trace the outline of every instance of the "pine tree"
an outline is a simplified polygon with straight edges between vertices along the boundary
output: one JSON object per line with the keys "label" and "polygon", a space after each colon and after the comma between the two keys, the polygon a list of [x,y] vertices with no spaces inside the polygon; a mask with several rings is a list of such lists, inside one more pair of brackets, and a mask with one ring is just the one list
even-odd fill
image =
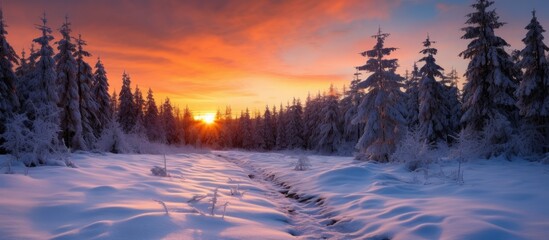
{"label": "pine tree", "polygon": [[83,137],[82,120],[80,109],[80,104],[79,85],[77,77],[77,64],[73,54],[76,50],[76,45],[72,43],[70,23],[66,17],[65,21],[59,30],[63,38],[56,42],[59,52],[55,55],[54,59],[56,62],[57,82],[59,98],[58,107],[61,109],[60,114],[60,124],[62,137],[67,147],[74,149],[88,149]]}
{"label": "pine tree", "polygon": [[314,98],[314,99],[308,96],[303,114],[303,135],[305,147],[307,149],[316,149],[318,144],[319,136],[319,126],[322,119],[322,99],[320,95]]}
{"label": "pine tree", "polygon": [[133,101],[134,109],[135,113],[134,113],[136,124],[135,123],[133,130],[132,128],[133,133],[137,134],[138,135],[146,135],[146,128],[144,122],[144,113],[145,101],[141,92],[141,91],[137,85],[133,95],[134,99]]}
{"label": "pine tree", "polygon": [[444,86],[435,78],[443,79],[443,68],[436,64],[436,61],[434,57],[437,53],[437,49],[432,47],[433,41],[432,42],[429,37],[423,42],[424,49],[419,52],[425,55],[420,61],[425,62],[424,66],[419,70],[422,77],[419,83],[419,113],[418,117],[419,123],[419,138],[429,144],[433,145],[442,140],[447,140],[451,130],[448,118],[450,114],[448,107],[445,89]]}
{"label": "pine tree", "polygon": [[249,150],[253,149],[254,145],[253,136],[252,121],[250,115],[249,110],[246,108],[245,112],[241,113],[241,116],[239,120],[239,125],[241,136],[241,147]]}
{"label": "pine tree", "polygon": [[160,133],[161,133],[159,118],[159,112],[154,98],[152,89],[149,88],[147,95],[147,100],[145,106],[146,111],[144,117],[144,124],[147,134],[149,141],[160,141],[161,139]]}
{"label": "pine tree", "polygon": [[59,99],[57,94],[55,64],[53,57],[54,53],[53,48],[48,44],[53,40],[52,31],[47,25],[47,20],[44,13],[42,20],[42,25],[38,25],[37,29],[41,31],[42,36],[32,40],[40,45],[40,50],[31,55],[31,59],[38,59],[33,72],[29,78],[28,85],[29,93],[29,97],[25,102],[25,110],[31,123],[30,130],[33,134],[34,148],[33,153],[36,157],[28,161],[26,165],[37,165],[47,163],[49,157],[52,152],[59,147],[58,136],[59,130],[59,109],[57,105]]}
{"label": "pine tree", "polygon": [[287,111],[284,111],[282,104],[280,106],[279,114],[278,112],[276,135],[276,148],[280,150],[285,148],[287,147],[286,138],[286,131],[287,121],[286,119]]}
{"label": "pine tree", "polygon": [[328,94],[325,98],[324,104],[321,113],[324,115],[319,126],[319,139],[318,144],[316,149],[320,152],[325,153],[332,153],[337,151],[340,144],[342,135],[341,132],[339,122],[338,96],[332,84]]}
{"label": "pine tree", "polygon": [[234,147],[233,140],[233,135],[234,135],[232,130],[233,128],[234,120],[233,122],[232,110],[230,106],[226,106],[222,124],[221,126],[219,140],[220,138],[220,147],[225,148],[230,148]]}
{"label": "pine tree", "polygon": [[295,149],[304,148],[303,128],[304,130],[302,117],[303,113],[303,109],[300,100],[294,98],[292,104],[288,109],[287,116],[287,125],[285,126],[286,130],[286,141],[288,149]]}
{"label": "pine tree", "polygon": [[461,39],[471,39],[467,49],[459,54],[470,61],[465,75],[466,81],[463,92],[463,113],[461,121],[466,131],[481,135],[490,149],[489,155],[499,154],[504,151],[512,133],[512,128],[516,114],[514,92],[517,84],[515,68],[508,53],[506,53],[504,47],[509,46],[505,40],[495,35],[494,30],[499,28],[505,24],[500,22],[495,10],[487,10],[495,2],[487,0],[478,0],[472,6],[476,11],[467,15],[468,19],[465,24],[470,25],[462,29],[465,33]]}
{"label": "pine tree", "polygon": [[97,116],[99,124],[98,128],[95,133],[101,133],[104,128],[109,124],[113,116],[112,113],[113,111],[111,105],[111,97],[108,92],[109,85],[105,70],[103,64],[99,58],[95,66],[94,78],[94,83],[92,89],[92,96],[96,99],[98,107]]}
{"label": "pine tree", "polygon": [[549,47],[543,42],[544,38],[543,34],[545,31],[536,18],[535,12],[533,10],[531,22],[524,28],[528,31],[523,41],[525,45],[524,49],[520,53],[520,60],[517,65],[524,70],[524,74],[516,93],[518,101],[517,104],[520,114],[525,120],[524,124],[526,129],[530,129],[528,136],[528,142],[536,153],[548,151],[549,133],[549,66],[546,56]]}
{"label": "pine tree", "polygon": [[275,136],[276,132],[274,130],[274,121],[273,117],[269,108],[269,106],[266,106],[263,118],[262,132],[263,144],[265,144],[261,147],[266,150],[272,150],[276,144],[275,140]]}
{"label": "pine tree", "polygon": [[118,96],[116,92],[116,89],[114,89],[111,95],[110,101],[111,107],[111,115],[113,119],[117,119],[118,115],[118,111],[119,105],[118,100]]}
{"label": "pine tree", "polygon": [[373,73],[367,78],[358,84],[358,87],[366,90],[366,94],[359,107],[357,115],[353,121],[355,123],[365,123],[364,133],[358,142],[356,147],[359,151],[358,159],[368,159],[376,161],[385,162],[389,160],[389,156],[393,153],[399,140],[405,122],[405,109],[402,103],[403,93],[399,90],[402,86],[403,78],[395,73],[397,66],[397,59],[385,59],[384,57],[397,49],[395,48],[385,48],[383,43],[390,34],[382,33],[380,28],[378,34],[371,36],[376,39],[376,44],[373,49],[363,52],[362,55],[369,58],[365,65],[356,68],[359,70],[363,70]]}
{"label": "pine tree", "polygon": [[404,84],[405,92],[405,97],[406,95],[405,101],[407,114],[406,116],[408,128],[413,131],[419,127],[419,84],[421,77],[419,69],[414,61],[413,70],[410,75],[406,79]]}
{"label": "pine tree", "polygon": [[169,144],[173,144],[177,142],[178,137],[175,130],[175,117],[173,113],[173,108],[172,106],[169,98],[166,98],[166,99],[162,106],[161,119],[161,123],[163,128],[163,132],[166,134],[165,137],[167,143]]}
{"label": "pine tree", "polygon": [[[18,57],[17,55],[11,46],[7,41],[6,37],[7,33],[6,29],[6,25],[3,18],[3,12],[0,8],[0,134],[4,133],[8,119],[13,116],[15,112],[19,107],[19,100],[16,91],[16,84],[17,78],[13,70],[14,64],[18,64]],[[4,142],[3,138],[0,138],[0,145]],[[0,154],[5,152],[0,146]]]}
{"label": "pine tree", "polygon": [[[461,99],[461,95],[460,91],[457,86],[458,79],[459,79],[457,71],[453,68],[448,76],[445,76],[441,82],[445,89],[445,97],[443,97],[447,100],[443,103],[447,104],[447,108],[449,111],[449,115],[447,118],[449,122],[449,128],[450,128],[449,132],[457,135],[460,129],[461,107],[462,105],[460,99]],[[448,143],[451,143],[456,139],[452,137],[447,139]]]}
{"label": "pine tree", "polygon": [[358,85],[361,81],[359,77],[362,74],[357,71],[354,75],[354,79],[352,80],[348,91],[342,101],[344,118],[343,123],[344,128],[343,131],[343,136],[344,140],[351,143],[356,144],[362,133],[361,130],[363,128],[362,124],[353,124],[353,118],[356,116],[359,105],[364,96],[363,92],[358,88]]}
{"label": "pine tree", "polygon": [[88,44],[80,36],[76,39],[77,45],[77,50],[74,54],[77,64],[77,71],[76,75],[78,80],[78,89],[80,98],[79,101],[80,112],[82,117],[82,134],[87,147],[92,147],[97,140],[97,132],[93,129],[100,125],[100,122],[97,115],[99,107],[97,101],[92,95],[93,73],[91,66],[83,58],[91,56],[91,54],[83,49],[83,47]]}
{"label": "pine tree", "polygon": [[125,133],[130,133],[134,126],[136,122],[135,113],[135,108],[133,99],[133,95],[131,91],[131,83],[130,76],[124,72],[122,78],[123,84],[119,96],[119,103],[117,119],[120,125]]}

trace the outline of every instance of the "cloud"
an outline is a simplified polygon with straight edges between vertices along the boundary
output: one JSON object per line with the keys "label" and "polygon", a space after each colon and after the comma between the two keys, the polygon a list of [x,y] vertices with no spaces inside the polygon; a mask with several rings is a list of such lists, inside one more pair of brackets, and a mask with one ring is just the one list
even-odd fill
{"label": "cloud", "polygon": [[[286,94],[272,94],[270,89],[282,90],[277,86],[282,85],[296,89],[288,92],[300,96],[306,94],[295,92],[307,86],[318,87],[341,77],[340,72],[334,73],[334,69],[340,71],[342,61],[327,59],[327,55],[338,51],[333,38],[344,38],[352,29],[348,25],[363,20],[380,20],[390,18],[391,10],[399,5],[400,1],[347,0],[337,1],[305,0],[301,1],[277,0],[253,1],[241,0],[225,1],[217,0],[213,1],[141,0],[132,1],[88,0],[75,1],[63,0],[6,1],[3,6],[10,33],[7,40],[18,49],[28,48],[32,39],[40,34],[32,27],[39,21],[42,11],[46,11],[55,35],[64,17],[68,13],[75,34],[80,33],[89,42],[88,50],[95,56],[88,61],[95,63],[95,57],[100,55],[106,65],[112,88],[120,89],[121,73],[125,70],[132,75],[132,81],[143,89],[151,87],[159,98],[165,95],[180,99],[183,106],[185,97],[191,102],[198,102],[201,97],[207,102],[216,99],[230,103],[265,95],[265,102],[277,95],[287,98]],[[296,56],[289,49],[308,48],[309,59]],[[340,50],[337,57],[344,57]],[[340,62],[334,65],[329,62]]]}

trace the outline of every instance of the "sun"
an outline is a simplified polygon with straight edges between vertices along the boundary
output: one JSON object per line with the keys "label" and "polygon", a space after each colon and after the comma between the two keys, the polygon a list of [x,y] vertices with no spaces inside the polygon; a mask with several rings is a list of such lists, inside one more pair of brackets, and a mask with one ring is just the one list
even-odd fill
{"label": "sun", "polygon": [[203,114],[195,116],[195,119],[201,121],[206,124],[211,124],[215,122],[215,114],[213,113],[207,113]]}

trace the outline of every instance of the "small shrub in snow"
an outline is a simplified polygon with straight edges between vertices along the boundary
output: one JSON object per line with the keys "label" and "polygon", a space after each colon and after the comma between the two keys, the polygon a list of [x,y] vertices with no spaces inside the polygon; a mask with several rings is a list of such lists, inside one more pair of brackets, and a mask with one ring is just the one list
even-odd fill
{"label": "small shrub in snow", "polygon": [[211,202],[211,204],[209,208],[211,210],[210,214],[211,216],[215,216],[215,211],[214,213],[216,206],[216,205],[218,201],[218,188],[215,188],[214,191],[212,198],[210,202]]}
{"label": "small shrub in snow", "polygon": [[107,126],[103,131],[97,143],[96,144],[96,148],[102,151],[107,152],[116,153],[114,154],[123,153],[127,153],[131,152],[129,145],[127,144],[126,135],[123,133],[121,128],[117,121],[111,120]]}
{"label": "small shrub in snow", "polygon": [[164,163],[164,168],[158,167],[159,166],[154,166],[151,170],[152,174],[155,176],[167,177],[171,175],[168,174],[167,167],[167,162],[165,154],[163,157]]}
{"label": "small shrub in snow", "polygon": [[421,140],[420,134],[416,131],[408,131],[403,139],[397,147],[395,151],[391,156],[391,161],[402,162],[406,164],[407,168],[411,171],[415,171],[418,169],[425,167],[432,162],[436,160],[436,158],[430,148],[429,144]]}
{"label": "small shrub in snow", "polygon": [[457,137],[454,137],[455,141],[454,147],[450,154],[450,157],[457,160],[462,162],[467,160],[476,158],[483,157],[488,153],[488,147],[481,137],[471,133],[468,131],[462,130]]}
{"label": "small shrub in snow", "polygon": [[295,165],[294,170],[299,171],[303,171],[307,170],[312,166],[310,162],[310,161],[307,156],[302,156],[300,157],[299,157]]}
{"label": "small shrub in snow", "polygon": [[223,206],[223,211],[222,218],[223,220],[226,212],[226,209],[229,204],[229,202],[225,202],[225,204]]}
{"label": "small shrub in snow", "polygon": [[166,204],[164,204],[166,203],[160,200],[153,200],[155,201],[161,205],[162,205],[166,215],[169,215],[169,212]]}
{"label": "small shrub in snow", "polygon": [[236,187],[231,187],[230,190],[230,195],[233,196],[238,196],[243,197],[245,193],[245,191],[241,191],[239,188],[239,184],[238,183]]}
{"label": "small shrub in snow", "polygon": [[168,175],[165,169],[157,166],[153,166],[155,167],[151,168],[151,173],[155,176],[167,177]]}
{"label": "small shrub in snow", "polygon": [[207,197],[207,195],[194,195],[191,199],[186,202],[188,203],[196,203]]}

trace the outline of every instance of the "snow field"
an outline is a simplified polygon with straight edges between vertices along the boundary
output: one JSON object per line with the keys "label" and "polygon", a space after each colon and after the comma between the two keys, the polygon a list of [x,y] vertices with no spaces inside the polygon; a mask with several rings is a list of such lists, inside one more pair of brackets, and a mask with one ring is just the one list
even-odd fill
{"label": "snow field", "polygon": [[311,194],[323,200],[322,214],[319,219],[331,219],[327,227],[330,231],[341,233],[333,238],[350,239],[360,238],[374,239],[546,239],[549,234],[549,192],[547,186],[549,182],[549,165],[518,160],[511,162],[504,160],[480,160],[468,162],[462,165],[464,172],[464,184],[457,182],[452,176],[458,170],[457,162],[440,162],[418,172],[409,172],[403,164],[378,164],[353,161],[350,157],[309,156],[312,167],[307,171],[291,171],[299,156],[294,156],[269,153],[252,153],[226,152],[226,156],[235,159],[242,159],[243,164],[252,166],[277,182],[281,182],[290,187],[290,192],[301,196]]}
{"label": "snow field", "polygon": [[[544,239],[549,235],[549,193],[547,186],[549,179],[549,165],[518,160],[479,160],[466,162],[461,166],[464,171],[464,183],[456,181],[454,176],[458,166],[456,162],[440,161],[416,172],[409,172],[404,164],[379,164],[353,161],[351,157],[306,156],[311,165],[306,171],[294,171],[296,161],[304,156],[296,153],[261,153],[230,151],[216,151],[211,153],[191,153],[166,155],[169,177],[152,176],[150,169],[154,166],[163,166],[163,155],[70,154],[71,159],[79,168],[50,166],[31,168],[26,177],[24,166],[14,166],[15,174],[0,174],[0,237],[7,239],[303,239]],[[215,188],[219,191],[214,217],[209,214]],[[163,205],[156,201],[164,202],[169,210],[166,215]],[[223,210],[225,202],[229,203],[223,218]],[[0,155],[0,162],[8,158]]]}
{"label": "snow field", "polygon": [[[286,215],[276,210],[277,206],[266,197],[266,192],[253,184],[247,175],[240,168],[229,162],[217,160],[209,154],[180,154],[167,156],[169,177],[156,177],[151,174],[150,170],[154,165],[163,166],[163,155],[156,155],[71,154],[71,158],[79,168],[54,167],[50,166],[30,169],[28,176],[23,176],[23,167],[14,167],[16,174],[0,174],[0,226],[0,237],[7,239],[199,239],[289,239],[293,237],[287,232],[288,220]],[[218,206],[215,211],[216,216],[210,216],[210,202],[215,188],[218,188]],[[230,196],[230,189],[237,187],[246,193],[242,196]],[[194,203],[186,203],[196,195],[208,195],[203,199]],[[164,201],[170,211],[167,217],[162,206],[153,200]],[[224,202],[229,202],[224,219],[222,219],[223,207]]]}

